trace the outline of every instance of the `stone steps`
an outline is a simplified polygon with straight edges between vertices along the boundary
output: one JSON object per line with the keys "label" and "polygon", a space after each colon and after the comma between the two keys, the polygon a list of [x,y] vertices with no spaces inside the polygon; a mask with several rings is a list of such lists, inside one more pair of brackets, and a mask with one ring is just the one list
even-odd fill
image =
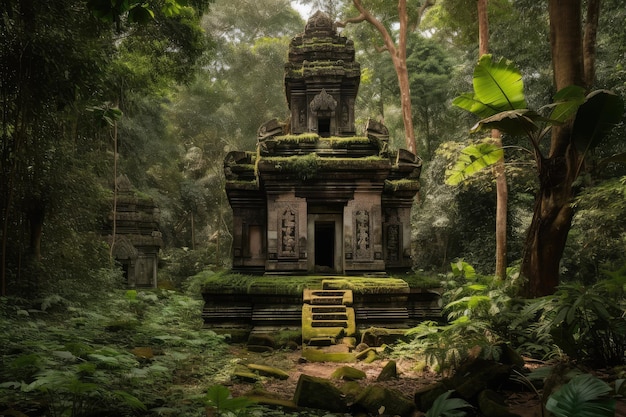
{"label": "stone steps", "polygon": [[305,289],[303,293],[302,322],[302,333],[303,343],[318,345],[325,345],[334,344],[339,338],[354,336],[356,333],[356,324],[354,308],[351,307],[353,300],[353,295],[351,290],[317,290]]}

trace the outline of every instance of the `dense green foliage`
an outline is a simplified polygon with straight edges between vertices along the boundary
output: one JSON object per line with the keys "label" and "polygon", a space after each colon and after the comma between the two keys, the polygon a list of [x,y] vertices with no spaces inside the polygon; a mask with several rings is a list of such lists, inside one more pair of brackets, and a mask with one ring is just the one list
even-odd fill
{"label": "dense green foliage", "polygon": [[203,415],[202,386],[222,381],[229,366],[223,354],[226,347],[222,337],[202,328],[200,299],[169,290],[147,291],[117,290],[121,276],[102,270],[88,294],[79,288],[70,294],[53,294],[41,300],[30,300],[2,297],[0,301],[1,342],[0,403],[25,413],[36,412],[40,415],[59,416],[63,415],[84,416],[105,412],[120,415],[146,414],[147,410],[162,415]]}

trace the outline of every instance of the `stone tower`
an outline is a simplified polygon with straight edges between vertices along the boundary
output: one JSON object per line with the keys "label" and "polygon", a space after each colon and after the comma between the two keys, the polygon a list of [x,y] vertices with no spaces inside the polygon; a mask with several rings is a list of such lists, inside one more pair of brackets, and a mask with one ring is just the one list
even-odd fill
{"label": "stone tower", "polygon": [[360,66],[355,60],[354,43],[337,33],[335,25],[327,15],[318,11],[307,22],[304,33],[293,38],[290,44],[288,60],[285,66],[285,90],[288,104],[291,111],[291,133],[298,134],[309,132],[317,133],[320,137],[339,136],[355,136],[354,107],[360,80]]}
{"label": "stone tower", "polygon": [[286,126],[275,120],[267,122],[259,130],[256,152],[235,151],[228,154],[225,160],[226,190],[233,212],[233,269],[237,271],[276,274],[360,274],[410,268],[410,212],[414,197],[418,190],[421,162],[417,156],[405,150],[390,152],[388,147],[389,135],[384,125],[369,120],[363,136],[356,135],[354,109],[360,78],[360,66],[354,59],[354,43],[337,33],[334,23],[324,13],[318,12],[306,24],[305,31],[292,39],[285,69],[285,90],[291,116]]}

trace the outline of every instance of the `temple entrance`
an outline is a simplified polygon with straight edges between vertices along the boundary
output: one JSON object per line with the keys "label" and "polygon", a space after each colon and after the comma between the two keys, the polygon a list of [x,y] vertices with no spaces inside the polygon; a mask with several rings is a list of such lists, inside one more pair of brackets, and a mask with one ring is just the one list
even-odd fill
{"label": "temple entrance", "polygon": [[318,132],[319,136],[324,137],[330,137],[331,135],[331,122],[330,117],[319,117],[318,120]]}
{"label": "temple entrance", "polygon": [[334,267],[335,235],[335,223],[327,221],[317,221],[315,224],[315,249],[314,253],[315,261],[315,267],[316,271],[324,272],[324,270],[333,271]]}
{"label": "temple entrance", "polygon": [[[342,252],[343,232],[343,215],[335,212],[340,208],[331,206],[321,209],[318,207],[309,207],[309,211],[307,225],[309,239],[307,244],[308,260],[308,271],[312,273],[323,274],[343,274]],[[320,214],[319,211],[327,211]],[[335,211],[330,213],[328,211]]]}

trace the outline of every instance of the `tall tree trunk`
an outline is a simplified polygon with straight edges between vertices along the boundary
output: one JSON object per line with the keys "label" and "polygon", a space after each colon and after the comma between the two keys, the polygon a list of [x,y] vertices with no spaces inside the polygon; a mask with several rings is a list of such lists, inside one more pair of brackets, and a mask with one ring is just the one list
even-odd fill
{"label": "tall tree trunk", "polygon": [[[400,26],[399,31],[399,38],[397,48],[389,50],[396,70],[399,86],[402,113],[405,131],[405,142],[407,150],[417,155],[416,143],[413,125],[413,119],[411,102],[410,85],[407,63],[406,51],[408,24],[408,16],[406,0],[398,0],[398,13]],[[385,43],[393,45],[393,41],[386,30],[382,35],[387,37]]]}
{"label": "tall tree trunk", "polygon": [[600,4],[601,0],[588,0],[585,24],[583,43],[584,80],[586,89],[589,89],[593,86],[595,78],[595,68],[596,46],[597,29],[599,20],[600,10]]}
{"label": "tall tree trunk", "polygon": [[395,64],[398,81],[400,89],[400,93],[401,107],[404,124],[405,134],[405,148],[414,154],[417,154],[416,143],[413,125],[411,100],[410,93],[410,85],[407,66],[406,63],[406,56],[403,60],[399,59],[393,60],[398,63]]}
{"label": "tall tree trunk", "polygon": [[[571,140],[572,122],[552,129],[550,153],[548,157],[538,161],[540,188],[535,204],[533,217],[527,236],[522,264],[522,274],[528,279],[525,291],[527,296],[534,297],[552,294],[559,283],[559,266],[571,225],[573,211],[570,204],[573,196],[572,185],[577,176],[580,157]],[[549,5],[551,49],[556,91],[570,85],[584,85],[583,70],[581,20],[581,0],[550,0]]]}
{"label": "tall tree trunk", "polygon": [[[494,172],[496,184],[496,253],[495,276],[501,279],[506,279],[507,257],[507,225],[508,203],[508,188],[505,170],[505,164],[504,157],[501,157],[496,163],[494,167]],[[492,135],[493,143],[502,149],[502,144],[501,135],[499,130],[493,130]]]}
{"label": "tall tree trunk", "polygon": [[[507,255],[507,219],[508,197],[508,189],[505,168],[504,155],[496,163],[493,169],[496,183],[496,214],[495,237],[496,241],[495,268],[495,276],[501,279],[506,279]],[[489,52],[489,26],[487,8],[488,0],[477,0],[477,4],[479,28],[479,57]],[[494,128],[491,133],[492,141],[497,147],[502,148],[501,132]]]}
{"label": "tall tree trunk", "polygon": [[117,122],[115,119],[113,126],[112,136],[114,148],[113,157],[113,178],[114,182],[113,187],[112,228],[112,233],[110,245],[109,260],[111,268],[113,267],[114,263],[114,247],[116,242],[117,224],[117,209],[118,189],[117,180],[118,136]]}
{"label": "tall tree trunk", "polygon": [[29,251],[34,260],[41,260],[41,244],[45,214],[45,203],[36,200],[29,203],[31,205],[28,209],[26,215],[27,215],[29,231]]}
{"label": "tall tree trunk", "polygon": [[397,75],[400,92],[401,107],[405,131],[405,143],[406,149],[417,155],[416,143],[413,125],[411,102],[410,85],[407,66],[406,52],[407,34],[409,30],[415,30],[417,27],[421,18],[427,9],[434,4],[434,0],[425,0],[418,11],[418,20],[409,27],[407,5],[407,0],[398,0],[398,16],[399,20],[398,37],[398,43],[397,46],[394,39],[383,24],[363,6],[361,0],[353,0],[354,5],[360,14],[358,17],[350,18],[338,23],[338,26],[344,26],[348,23],[358,23],[366,21],[372,25],[380,34],[383,40],[384,45],[383,49],[388,51],[391,57]]}

